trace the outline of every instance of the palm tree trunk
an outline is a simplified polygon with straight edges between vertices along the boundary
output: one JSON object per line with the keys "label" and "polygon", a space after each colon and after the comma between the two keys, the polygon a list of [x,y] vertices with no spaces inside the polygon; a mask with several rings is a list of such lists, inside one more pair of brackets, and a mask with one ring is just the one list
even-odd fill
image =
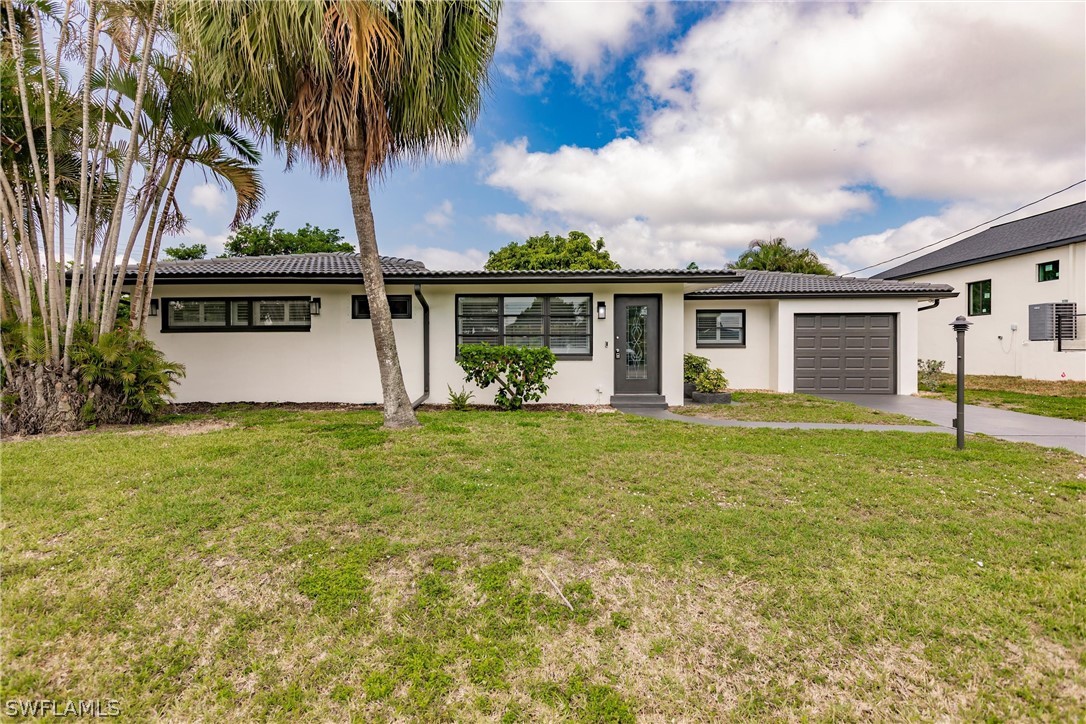
{"label": "palm tree trunk", "polygon": [[345,151],[345,166],[359,246],[365,290],[369,302],[371,323],[382,385],[385,427],[396,429],[414,427],[418,425],[403,379],[378,251],[364,152],[357,142],[352,142]]}

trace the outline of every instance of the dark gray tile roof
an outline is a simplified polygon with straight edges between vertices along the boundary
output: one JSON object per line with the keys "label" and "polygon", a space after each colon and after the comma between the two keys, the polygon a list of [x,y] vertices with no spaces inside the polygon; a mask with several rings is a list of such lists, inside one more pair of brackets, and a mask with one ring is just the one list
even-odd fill
{"label": "dark gray tile roof", "polygon": [[943,284],[925,284],[834,276],[747,270],[736,270],[743,277],[740,281],[685,294],[687,298],[716,297],[748,298],[794,296],[903,296],[923,298],[953,296],[953,287]]}
{"label": "dark gray tile roof", "polygon": [[[158,261],[156,273],[158,279],[249,276],[258,277],[362,277],[358,254],[350,252],[333,252],[288,255],[221,258],[181,261]],[[417,274],[428,271],[422,262],[404,258],[381,256],[383,274],[391,276]],[[128,275],[135,275],[135,266],[129,266]]]}
{"label": "dark gray tile roof", "polygon": [[877,274],[873,277],[883,279],[902,279],[940,270],[956,268],[980,262],[1022,254],[1041,249],[1065,245],[1086,239],[1086,202],[1081,202],[1016,221],[994,226],[977,234]]}

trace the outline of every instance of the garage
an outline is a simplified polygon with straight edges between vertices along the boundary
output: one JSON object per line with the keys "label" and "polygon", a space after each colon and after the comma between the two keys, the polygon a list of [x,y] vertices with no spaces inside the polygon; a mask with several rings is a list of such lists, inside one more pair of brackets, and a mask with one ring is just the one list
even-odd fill
{"label": "garage", "polygon": [[851,393],[896,394],[896,314],[795,314],[794,319],[794,390],[801,393]]}

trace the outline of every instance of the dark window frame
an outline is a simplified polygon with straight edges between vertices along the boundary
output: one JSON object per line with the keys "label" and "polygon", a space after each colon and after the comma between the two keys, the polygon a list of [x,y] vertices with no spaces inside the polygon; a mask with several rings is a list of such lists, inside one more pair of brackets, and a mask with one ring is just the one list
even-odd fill
{"label": "dark window frame", "polygon": [[550,299],[557,297],[587,297],[588,339],[588,354],[554,352],[557,359],[563,361],[589,361],[593,359],[594,345],[594,296],[591,292],[543,293],[495,293],[455,294],[454,306],[455,352],[459,359],[459,349],[462,343],[460,328],[460,299],[465,298],[496,298],[498,302],[498,344],[505,344],[504,319],[504,300],[508,297],[534,297],[544,299],[544,310],[542,315],[544,347],[550,348]]}
{"label": "dark window frame", "polygon": [[[299,296],[261,295],[263,296],[231,297],[174,297],[160,299],[161,332],[166,333],[233,333],[256,332],[310,332],[312,328],[312,315],[308,325],[266,325],[254,324],[253,303],[263,301],[275,302],[304,301],[308,304],[313,300],[310,296]],[[186,327],[171,326],[169,322],[170,314],[170,304],[175,302],[223,302],[226,306],[225,324],[221,326]],[[232,323],[231,302],[244,302],[248,304],[248,321],[245,325]]]}
{"label": "dark window frame", "polygon": [[[747,321],[745,309],[695,309],[695,336],[696,348],[744,349],[747,345]],[[741,341],[733,343],[725,342],[703,342],[697,338],[697,317],[699,313],[711,313],[715,314],[726,313],[737,313],[741,315]]]}
{"label": "dark window frame", "polygon": [[[1054,260],[1036,264],[1037,274],[1037,282],[1040,283],[1059,280],[1059,260]],[[1046,278],[1044,276],[1045,271],[1048,271],[1054,272],[1054,276]],[[1050,269],[1046,270],[1045,267],[1051,267]]]}
{"label": "dark window frame", "polygon": [[[371,319],[368,306],[368,296],[364,294],[351,296],[351,319]],[[389,301],[391,310],[391,302],[395,300],[407,303],[407,314],[405,315],[392,312],[392,320],[401,319],[408,320],[412,319],[413,309],[413,297],[409,294],[391,294],[386,296]],[[366,304],[366,312],[363,314],[356,305],[363,300]]]}
{"label": "dark window frame", "polygon": [[[992,302],[993,298],[992,283],[992,279],[987,279],[967,283],[967,316],[988,316],[992,314]],[[973,301],[973,290],[974,286],[979,286],[980,290],[980,311],[974,312]],[[984,310],[984,286],[986,284],[988,289],[987,310]]]}

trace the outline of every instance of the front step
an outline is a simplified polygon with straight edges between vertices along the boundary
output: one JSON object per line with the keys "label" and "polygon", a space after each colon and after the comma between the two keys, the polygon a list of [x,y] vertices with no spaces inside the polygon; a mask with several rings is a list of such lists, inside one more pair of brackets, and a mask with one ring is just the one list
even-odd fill
{"label": "front step", "polygon": [[620,394],[610,397],[610,405],[616,408],[629,407],[663,409],[668,407],[665,396],[656,394]]}

